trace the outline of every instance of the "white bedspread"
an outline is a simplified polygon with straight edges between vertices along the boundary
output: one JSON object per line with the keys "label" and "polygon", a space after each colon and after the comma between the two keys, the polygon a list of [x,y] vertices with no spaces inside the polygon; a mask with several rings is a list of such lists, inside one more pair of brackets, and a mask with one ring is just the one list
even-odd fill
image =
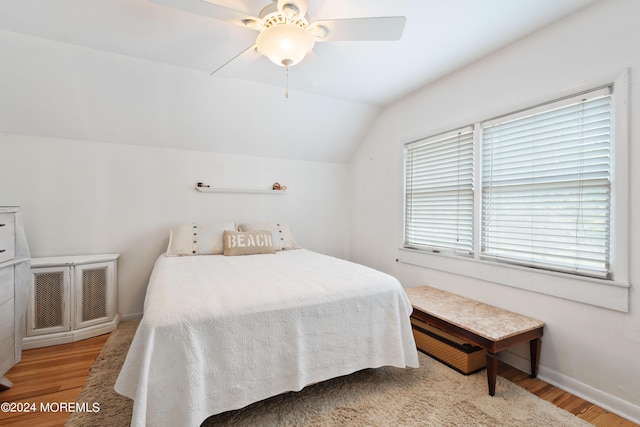
{"label": "white bedspread", "polygon": [[152,273],[146,297],[143,317],[115,386],[117,392],[134,400],[132,426],[198,426],[207,416],[238,408],[283,392],[300,390],[306,385],[371,367],[387,365],[399,367],[418,367],[418,360],[409,318],[412,308],[403,288],[395,278],[367,267],[301,249],[274,254],[227,257],[223,256],[159,257]]}

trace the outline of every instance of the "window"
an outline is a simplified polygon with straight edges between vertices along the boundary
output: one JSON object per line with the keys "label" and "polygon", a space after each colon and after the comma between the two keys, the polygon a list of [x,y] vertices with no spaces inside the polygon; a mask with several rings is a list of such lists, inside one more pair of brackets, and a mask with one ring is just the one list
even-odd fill
{"label": "window", "polygon": [[[448,252],[508,263],[601,278],[610,278],[612,212],[612,123],[613,119],[612,88],[609,87],[481,123],[472,127],[410,143],[405,146],[406,179],[404,247],[437,252]],[[477,161],[480,170],[474,170],[474,143],[480,156]],[[478,197],[474,196],[474,182],[479,184]],[[474,209],[474,199],[479,205]]]}
{"label": "window", "polygon": [[610,92],[608,88],[581,96],[484,123],[482,129],[482,201],[481,256],[513,263],[605,278],[609,275],[610,239],[611,155],[611,133],[612,109]]}
{"label": "window", "polygon": [[406,146],[405,240],[405,247],[446,251],[462,254],[471,254],[473,250],[473,222],[474,198],[473,185],[474,181],[473,170],[473,128],[466,128],[447,134],[414,142]]}

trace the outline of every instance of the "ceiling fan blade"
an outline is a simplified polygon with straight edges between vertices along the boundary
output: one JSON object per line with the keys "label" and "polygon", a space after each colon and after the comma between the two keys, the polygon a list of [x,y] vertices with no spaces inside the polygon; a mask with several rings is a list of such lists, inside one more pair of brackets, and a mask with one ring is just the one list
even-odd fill
{"label": "ceiling fan blade", "polygon": [[210,73],[210,77],[217,73],[223,68],[235,60],[239,58],[244,59],[244,62],[248,63],[253,61],[262,55],[256,51],[256,46],[255,44],[245,49],[218,67]]}
{"label": "ceiling fan blade", "polygon": [[257,15],[262,8],[264,8],[265,4],[272,0],[201,0],[211,3],[230,9],[235,10],[252,15]]}
{"label": "ceiling fan blade", "polygon": [[399,40],[402,36],[407,17],[401,16],[383,17],[345,19],[325,20],[313,22],[312,26],[320,25],[328,29],[327,36],[317,41],[392,41]]}
{"label": "ceiling fan blade", "polygon": [[226,21],[238,22],[243,18],[248,17],[247,13],[242,12],[203,0],[148,0],[152,3],[163,6],[188,12],[200,15],[219,20]]}
{"label": "ceiling fan blade", "polygon": [[298,10],[298,16],[304,17],[307,12],[309,5],[309,0],[277,0],[277,10],[282,11],[284,6],[289,4],[294,5]]}

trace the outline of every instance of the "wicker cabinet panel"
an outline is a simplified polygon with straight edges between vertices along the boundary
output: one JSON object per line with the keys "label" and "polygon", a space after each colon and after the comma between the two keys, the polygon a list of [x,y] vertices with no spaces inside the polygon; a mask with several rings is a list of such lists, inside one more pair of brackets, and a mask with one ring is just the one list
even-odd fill
{"label": "wicker cabinet panel", "polygon": [[30,296],[27,314],[27,336],[24,340],[25,349],[71,342],[109,332],[115,328],[119,319],[117,312],[117,254],[40,258],[32,258]]}

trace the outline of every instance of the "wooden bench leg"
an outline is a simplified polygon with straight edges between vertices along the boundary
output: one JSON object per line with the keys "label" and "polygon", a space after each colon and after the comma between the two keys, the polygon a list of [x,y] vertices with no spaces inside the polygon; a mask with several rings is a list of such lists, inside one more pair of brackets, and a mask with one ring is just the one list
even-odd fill
{"label": "wooden bench leg", "polygon": [[487,351],[486,355],[486,359],[487,375],[489,395],[494,397],[495,391],[496,380],[497,378],[498,364],[499,360],[496,354],[493,354]]}
{"label": "wooden bench leg", "polygon": [[534,379],[537,375],[539,365],[539,361],[541,348],[541,340],[542,339],[538,338],[530,341],[530,350],[531,372],[530,377]]}

